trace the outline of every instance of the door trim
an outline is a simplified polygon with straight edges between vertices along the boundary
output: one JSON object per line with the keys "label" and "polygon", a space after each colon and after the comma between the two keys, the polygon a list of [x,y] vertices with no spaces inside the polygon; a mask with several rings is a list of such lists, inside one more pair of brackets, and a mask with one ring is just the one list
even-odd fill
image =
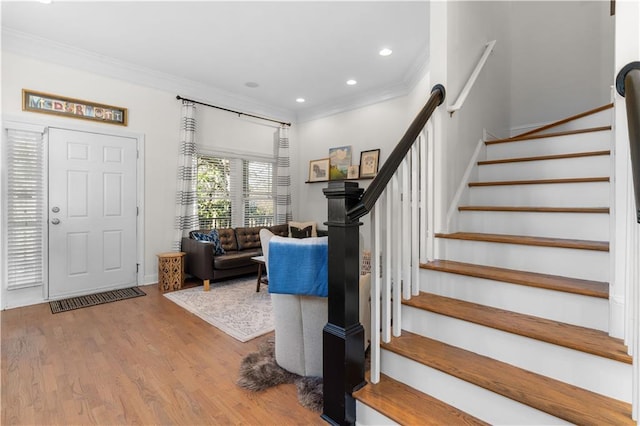
{"label": "door trim", "polygon": [[[136,242],[137,246],[136,261],[138,267],[136,275],[137,285],[144,285],[145,257],[145,207],[144,203],[145,173],[144,165],[145,155],[145,134],[134,132],[119,128],[112,128],[97,124],[73,123],[61,118],[52,116],[41,117],[37,116],[27,118],[20,116],[3,115],[2,133],[13,126],[23,127],[44,128],[44,134],[45,148],[49,149],[49,129],[54,128],[64,130],[95,133],[135,139],[138,153],[136,167],[136,178],[137,182],[136,193],[138,212],[136,220]],[[3,283],[0,287],[0,309],[12,308],[31,305],[48,301],[49,286],[48,277],[42,289],[35,288],[22,292],[18,290],[8,291]],[[2,247],[5,247],[4,235],[6,234],[4,221],[0,221],[0,234],[2,238]],[[6,268],[6,256],[2,256],[2,260],[0,264],[0,276],[4,276]],[[3,157],[2,161],[6,161]]]}

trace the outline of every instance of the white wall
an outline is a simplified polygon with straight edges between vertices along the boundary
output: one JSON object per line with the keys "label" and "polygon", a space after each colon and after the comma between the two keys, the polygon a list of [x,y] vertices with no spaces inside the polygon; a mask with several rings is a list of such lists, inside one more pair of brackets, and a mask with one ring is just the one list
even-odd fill
{"label": "white wall", "polygon": [[483,53],[487,42],[497,40],[495,48],[461,109],[451,116],[442,108],[435,116],[436,145],[435,149],[436,163],[436,185],[439,191],[436,195],[436,226],[439,231],[447,231],[446,214],[452,202],[478,142],[483,136],[484,128],[494,134],[504,133],[509,124],[509,87],[510,75],[508,63],[509,49],[507,25],[508,17],[508,2],[480,2],[467,1],[463,2],[438,2],[431,7],[432,15],[431,51],[435,53],[431,61],[432,84],[441,83],[445,85],[447,92],[446,106],[454,103]]}
{"label": "white wall", "polygon": [[[100,132],[125,132],[129,134],[144,135],[145,142],[144,235],[144,284],[157,281],[157,260],[155,254],[170,250],[173,236],[177,159],[181,102],[175,99],[176,93],[154,89],[4,51],[2,55],[2,117],[24,121],[53,122],[74,127],[90,128]],[[199,124],[198,139],[203,146],[216,150],[255,152],[265,155],[273,154],[275,127],[226,112],[198,106],[197,120]],[[21,92],[23,88],[124,107],[129,110],[129,122],[127,127],[109,125],[68,118],[53,117],[21,110]],[[9,295],[4,304],[10,305]]]}
{"label": "white wall", "polygon": [[511,102],[511,126],[516,127],[553,121],[606,104],[610,102],[610,87],[613,83],[613,38],[614,18],[610,16],[610,0],[597,1],[509,2],[510,9],[509,14],[511,49]]}
{"label": "white wall", "polygon": [[[293,177],[293,183],[296,187],[294,201],[297,207],[294,220],[307,221],[311,220],[316,221],[321,229],[328,228],[323,224],[327,219],[327,201],[321,189],[328,187],[326,183],[305,183],[308,179],[308,167],[309,161],[328,157],[330,147],[352,146],[352,164],[360,164],[360,153],[365,150],[380,149],[380,165],[384,162],[407,128],[407,97],[402,97],[344,113],[295,125],[296,137],[299,142],[299,150],[296,161],[300,166],[297,178]],[[372,180],[359,180],[360,186],[366,188]],[[368,223],[366,216],[362,223]]]}

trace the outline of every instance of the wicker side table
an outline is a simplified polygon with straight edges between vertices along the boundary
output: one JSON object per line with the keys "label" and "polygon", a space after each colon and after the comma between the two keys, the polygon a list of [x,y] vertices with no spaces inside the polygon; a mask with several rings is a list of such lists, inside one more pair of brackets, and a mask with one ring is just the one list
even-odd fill
{"label": "wicker side table", "polygon": [[169,252],[158,254],[158,282],[159,290],[163,292],[177,290],[181,289],[184,282],[184,260],[185,252]]}

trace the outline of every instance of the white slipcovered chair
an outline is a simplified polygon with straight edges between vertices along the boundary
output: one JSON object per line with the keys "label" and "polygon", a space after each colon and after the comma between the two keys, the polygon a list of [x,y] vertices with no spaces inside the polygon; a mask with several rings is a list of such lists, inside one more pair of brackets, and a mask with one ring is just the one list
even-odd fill
{"label": "white slipcovered chair", "polygon": [[[303,376],[323,376],[323,353],[322,349],[323,329],[328,319],[328,305],[326,297],[271,293],[275,327],[275,352],[276,362],[284,369]],[[370,321],[370,274],[360,275],[360,321],[364,329],[364,343],[363,352],[367,348],[370,337],[369,325]],[[260,231],[260,236],[267,274],[269,270],[269,242],[274,235],[268,230],[264,229]]]}

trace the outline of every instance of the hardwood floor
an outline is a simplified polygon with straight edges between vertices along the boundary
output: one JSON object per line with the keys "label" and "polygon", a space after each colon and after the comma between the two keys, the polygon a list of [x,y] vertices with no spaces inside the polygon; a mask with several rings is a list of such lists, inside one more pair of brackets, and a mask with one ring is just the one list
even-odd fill
{"label": "hardwood floor", "polygon": [[307,410],[298,404],[295,385],[281,385],[259,393],[246,391],[235,384],[241,359],[257,349],[260,344],[273,337],[273,332],[246,343],[239,342],[163,297],[155,285],[141,287],[147,296],[52,315],[47,303],[1,312],[1,395],[2,425],[76,425],[80,424],[121,425],[179,424],[186,425],[237,424],[249,425],[276,424],[280,425],[325,424],[318,413]]}

